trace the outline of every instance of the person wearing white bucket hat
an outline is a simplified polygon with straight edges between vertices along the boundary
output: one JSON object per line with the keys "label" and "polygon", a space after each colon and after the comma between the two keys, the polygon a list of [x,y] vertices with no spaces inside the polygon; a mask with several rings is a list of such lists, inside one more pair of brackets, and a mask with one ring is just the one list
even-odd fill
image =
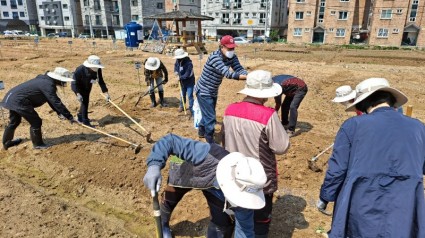
{"label": "person wearing white bucket hat", "polygon": [[174,53],[174,57],[173,57],[176,61],[174,67],[174,72],[178,77],[179,82],[181,86],[181,97],[179,108],[179,112],[182,112],[184,108],[184,104],[186,104],[186,95],[188,95],[189,103],[189,111],[193,116],[193,107],[194,101],[193,94],[193,90],[195,83],[195,76],[194,74],[192,60],[188,57],[188,53],[181,49],[176,49]]}
{"label": "person wearing white bucket hat", "polygon": [[[336,89],[336,95],[334,99],[332,99],[332,102],[339,103],[344,106],[346,107],[352,103],[353,103],[356,97],[356,91],[351,88],[352,87],[348,85],[344,85],[339,87]],[[356,110],[357,117],[358,116],[364,114],[358,110]]]}
{"label": "person wearing white bucket hat", "polygon": [[[154,193],[158,192],[162,183],[161,169],[165,167],[168,156],[174,155],[181,159],[181,163],[173,163],[170,167],[167,187],[164,192],[160,206],[163,232],[164,238],[172,238],[169,223],[172,212],[182,197],[193,188],[201,189],[208,202],[211,218],[207,231],[207,237],[231,237],[235,227],[234,238],[254,238],[253,210],[262,208],[265,204],[263,189],[267,182],[267,178],[263,166],[257,159],[251,158],[237,152],[231,153],[214,143],[206,143],[182,137],[172,134],[168,134],[155,143],[146,161],[148,168],[143,180],[146,187]],[[235,225],[228,214],[233,211],[235,218]],[[227,201],[232,206],[225,211]]]}
{"label": "person wearing white bucket hat", "polygon": [[[275,110],[264,105],[268,98],[273,98],[281,94],[282,90],[280,85],[273,82],[271,73],[263,70],[255,70],[247,75],[246,86],[239,93],[247,95],[241,102],[230,104],[225,110],[222,128],[222,140],[224,148],[231,152],[240,152],[247,156],[255,158],[264,165],[265,170],[269,184],[264,188],[265,200],[265,207],[254,212],[254,219],[255,233],[256,237],[267,237],[271,220],[271,216],[273,203],[273,194],[278,189],[277,180],[277,167],[276,154],[284,154],[289,146],[289,138],[283,127]],[[226,188],[222,188],[224,192]]]}
{"label": "person wearing white bucket hat", "polygon": [[365,114],[353,117],[345,121],[337,133],[332,154],[328,162],[328,169],[321,188],[317,208],[322,211],[326,209],[328,202],[335,202],[331,228],[329,238],[344,237],[425,237],[425,203],[423,182],[425,171],[425,127],[422,122],[399,113],[394,109],[406,103],[408,99],[402,92],[390,86],[387,80],[382,78],[371,78],[363,81],[356,86],[357,97],[354,102],[347,107],[346,111],[360,110]]}
{"label": "person wearing white bucket hat", "polygon": [[145,81],[147,84],[151,101],[151,108],[156,107],[157,103],[156,101],[154,87],[155,81],[158,88],[159,100],[160,107],[166,107],[167,105],[164,99],[164,92],[163,85],[168,82],[168,72],[165,66],[159,58],[153,57],[148,57],[144,62],[145,70],[144,68]]}
{"label": "person wearing white bucket hat", "polygon": [[3,148],[6,150],[11,147],[20,144],[22,140],[18,138],[13,140],[15,131],[22,121],[22,117],[30,123],[30,136],[34,149],[44,149],[48,147],[43,141],[41,132],[42,120],[34,109],[39,107],[47,102],[52,109],[57,113],[60,118],[67,118],[71,123],[75,122],[73,116],[61,101],[57,94],[57,86],[65,87],[67,82],[72,82],[73,80],[70,73],[67,69],[60,67],[56,67],[54,71],[38,76],[11,89],[5,96],[3,100],[3,107],[9,110],[9,123],[6,127],[3,136]]}
{"label": "person wearing white bucket hat", "polygon": [[90,94],[92,89],[92,84],[98,83],[102,91],[106,97],[106,99],[109,103],[110,97],[107,86],[104,81],[102,71],[104,67],[101,62],[99,57],[95,55],[90,55],[83,63],[83,64],[77,67],[74,73],[73,77],[75,81],[71,83],[71,87],[73,91],[76,95],[77,99],[80,103],[80,109],[77,115],[78,121],[88,126],[92,126],[88,117],[88,110],[90,98]]}

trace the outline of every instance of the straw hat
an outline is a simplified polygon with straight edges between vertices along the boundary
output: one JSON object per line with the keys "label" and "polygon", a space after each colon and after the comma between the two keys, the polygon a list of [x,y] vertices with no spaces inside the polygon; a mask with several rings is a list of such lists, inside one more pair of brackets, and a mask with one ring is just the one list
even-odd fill
{"label": "straw hat", "polygon": [[176,59],[180,59],[184,58],[188,56],[188,53],[186,52],[182,49],[176,49],[174,53],[174,57],[172,58]]}
{"label": "straw hat", "polygon": [[228,201],[233,205],[250,209],[262,209],[265,205],[265,200],[263,191],[263,187],[265,186],[267,179],[263,166],[258,160],[250,157],[246,157],[242,154],[238,152],[233,152],[221,159],[217,167],[216,174],[217,180],[222,191],[227,201]]}
{"label": "straw hat", "polygon": [[266,71],[262,70],[255,70],[248,74],[247,77],[245,87],[244,89],[238,92],[239,93],[258,98],[269,98],[279,96],[282,92],[282,87],[278,84],[273,82],[271,72]]}
{"label": "straw hat", "polygon": [[157,70],[160,66],[160,60],[158,58],[154,57],[150,57],[146,60],[145,64],[145,68],[149,70],[153,70],[151,71]]}
{"label": "straw hat", "polygon": [[84,61],[83,65],[90,68],[103,68],[105,67],[101,64],[100,59],[98,56],[94,55],[90,55],[86,61]]}
{"label": "straw hat", "polygon": [[336,97],[331,101],[337,103],[346,102],[355,98],[356,96],[356,91],[355,91],[348,85],[343,85],[345,86],[341,86],[336,89]]}
{"label": "straw hat", "polygon": [[357,104],[365,99],[377,91],[385,91],[391,93],[395,97],[396,101],[393,107],[397,108],[405,104],[408,100],[407,96],[400,91],[390,86],[388,82],[385,78],[370,78],[363,81],[356,86],[356,90],[357,96],[356,100],[346,108],[346,111],[354,111]]}
{"label": "straw hat", "polygon": [[72,76],[69,70],[66,69],[61,67],[56,67],[54,71],[52,72],[48,72],[47,75],[48,76],[54,79],[64,82],[69,82],[74,81],[72,78]]}

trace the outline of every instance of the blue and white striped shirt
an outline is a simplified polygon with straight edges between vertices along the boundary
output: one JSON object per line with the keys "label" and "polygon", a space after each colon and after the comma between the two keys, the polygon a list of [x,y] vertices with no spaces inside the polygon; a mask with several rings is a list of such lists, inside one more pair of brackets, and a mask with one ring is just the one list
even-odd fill
{"label": "blue and white striped shirt", "polygon": [[[236,55],[230,59],[226,58],[222,53],[220,49],[218,49],[209,56],[201,74],[200,78],[195,86],[195,94],[199,93],[201,95],[216,97],[218,93],[218,89],[222,81],[223,77],[234,79],[238,80],[240,75],[247,75],[247,71],[243,68],[238,59]],[[230,70],[231,67],[233,71]]]}

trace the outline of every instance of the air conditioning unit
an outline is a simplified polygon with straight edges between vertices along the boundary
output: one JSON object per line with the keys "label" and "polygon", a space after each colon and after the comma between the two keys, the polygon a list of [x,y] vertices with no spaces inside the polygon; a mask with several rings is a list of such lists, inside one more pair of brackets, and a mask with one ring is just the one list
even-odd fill
{"label": "air conditioning unit", "polygon": [[234,2],[236,3],[233,3],[233,7],[236,8],[238,7],[238,3]]}
{"label": "air conditioning unit", "polygon": [[229,22],[229,19],[227,18],[223,18],[224,23],[225,22]]}
{"label": "air conditioning unit", "polygon": [[415,22],[416,21],[416,17],[410,17],[409,20],[411,22]]}
{"label": "air conditioning unit", "polygon": [[52,13],[56,12],[55,11],[55,9],[52,9]]}
{"label": "air conditioning unit", "polygon": [[57,21],[53,21],[53,24],[56,25],[57,23]]}
{"label": "air conditioning unit", "polygon": [[238,21],[238,19],[233,19],[233,23],[237,23]]}
{"label": "air conditioning unit", "polygon": [[50,21],[46,21],[46,24],[49,25],[50,25]]}

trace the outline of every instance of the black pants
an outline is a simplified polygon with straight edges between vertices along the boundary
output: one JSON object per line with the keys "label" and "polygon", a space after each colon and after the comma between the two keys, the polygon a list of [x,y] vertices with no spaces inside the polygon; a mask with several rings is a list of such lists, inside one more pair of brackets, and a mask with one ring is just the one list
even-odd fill
{"label": "black pants", "polygon": [[81,95],[83,99],[83,100],[80,104],[79,116],[81,116],[82,120],[88,120],[88,111],[90,96],[90,91],[88,92],[82,92]]}
{"label": "black pants", "polygon": [[13,127],[13,129],[16,129],[20,124],[22,120],[22,117],[30,123],[31,128],[41,128],[42,124],[42,120],[39,116],[37,112],[32,108],[27,107],[23,110],[16,111],[12,110],[10,110],[9,117],[9,126]]}
{"label": "black pants", "polygon": [[271,221],[272,209],[273,203],[272,198],[273,200],[273,194],[264,194],[265,198],[265,206],[262,208],[258,210],[254,210],[254,230],[256,235],[266,235],[268,234]]}
{"label": "black pants", "polygon": [[281,106],[281,116],[282,124],[284,125],[288,125],[287,129],[295,132],[295,128],[297,123],[298,113],[298,109],[308,90],[307,87],[300,89],[296,92],[294,96],[285,96],[284,100]]}

